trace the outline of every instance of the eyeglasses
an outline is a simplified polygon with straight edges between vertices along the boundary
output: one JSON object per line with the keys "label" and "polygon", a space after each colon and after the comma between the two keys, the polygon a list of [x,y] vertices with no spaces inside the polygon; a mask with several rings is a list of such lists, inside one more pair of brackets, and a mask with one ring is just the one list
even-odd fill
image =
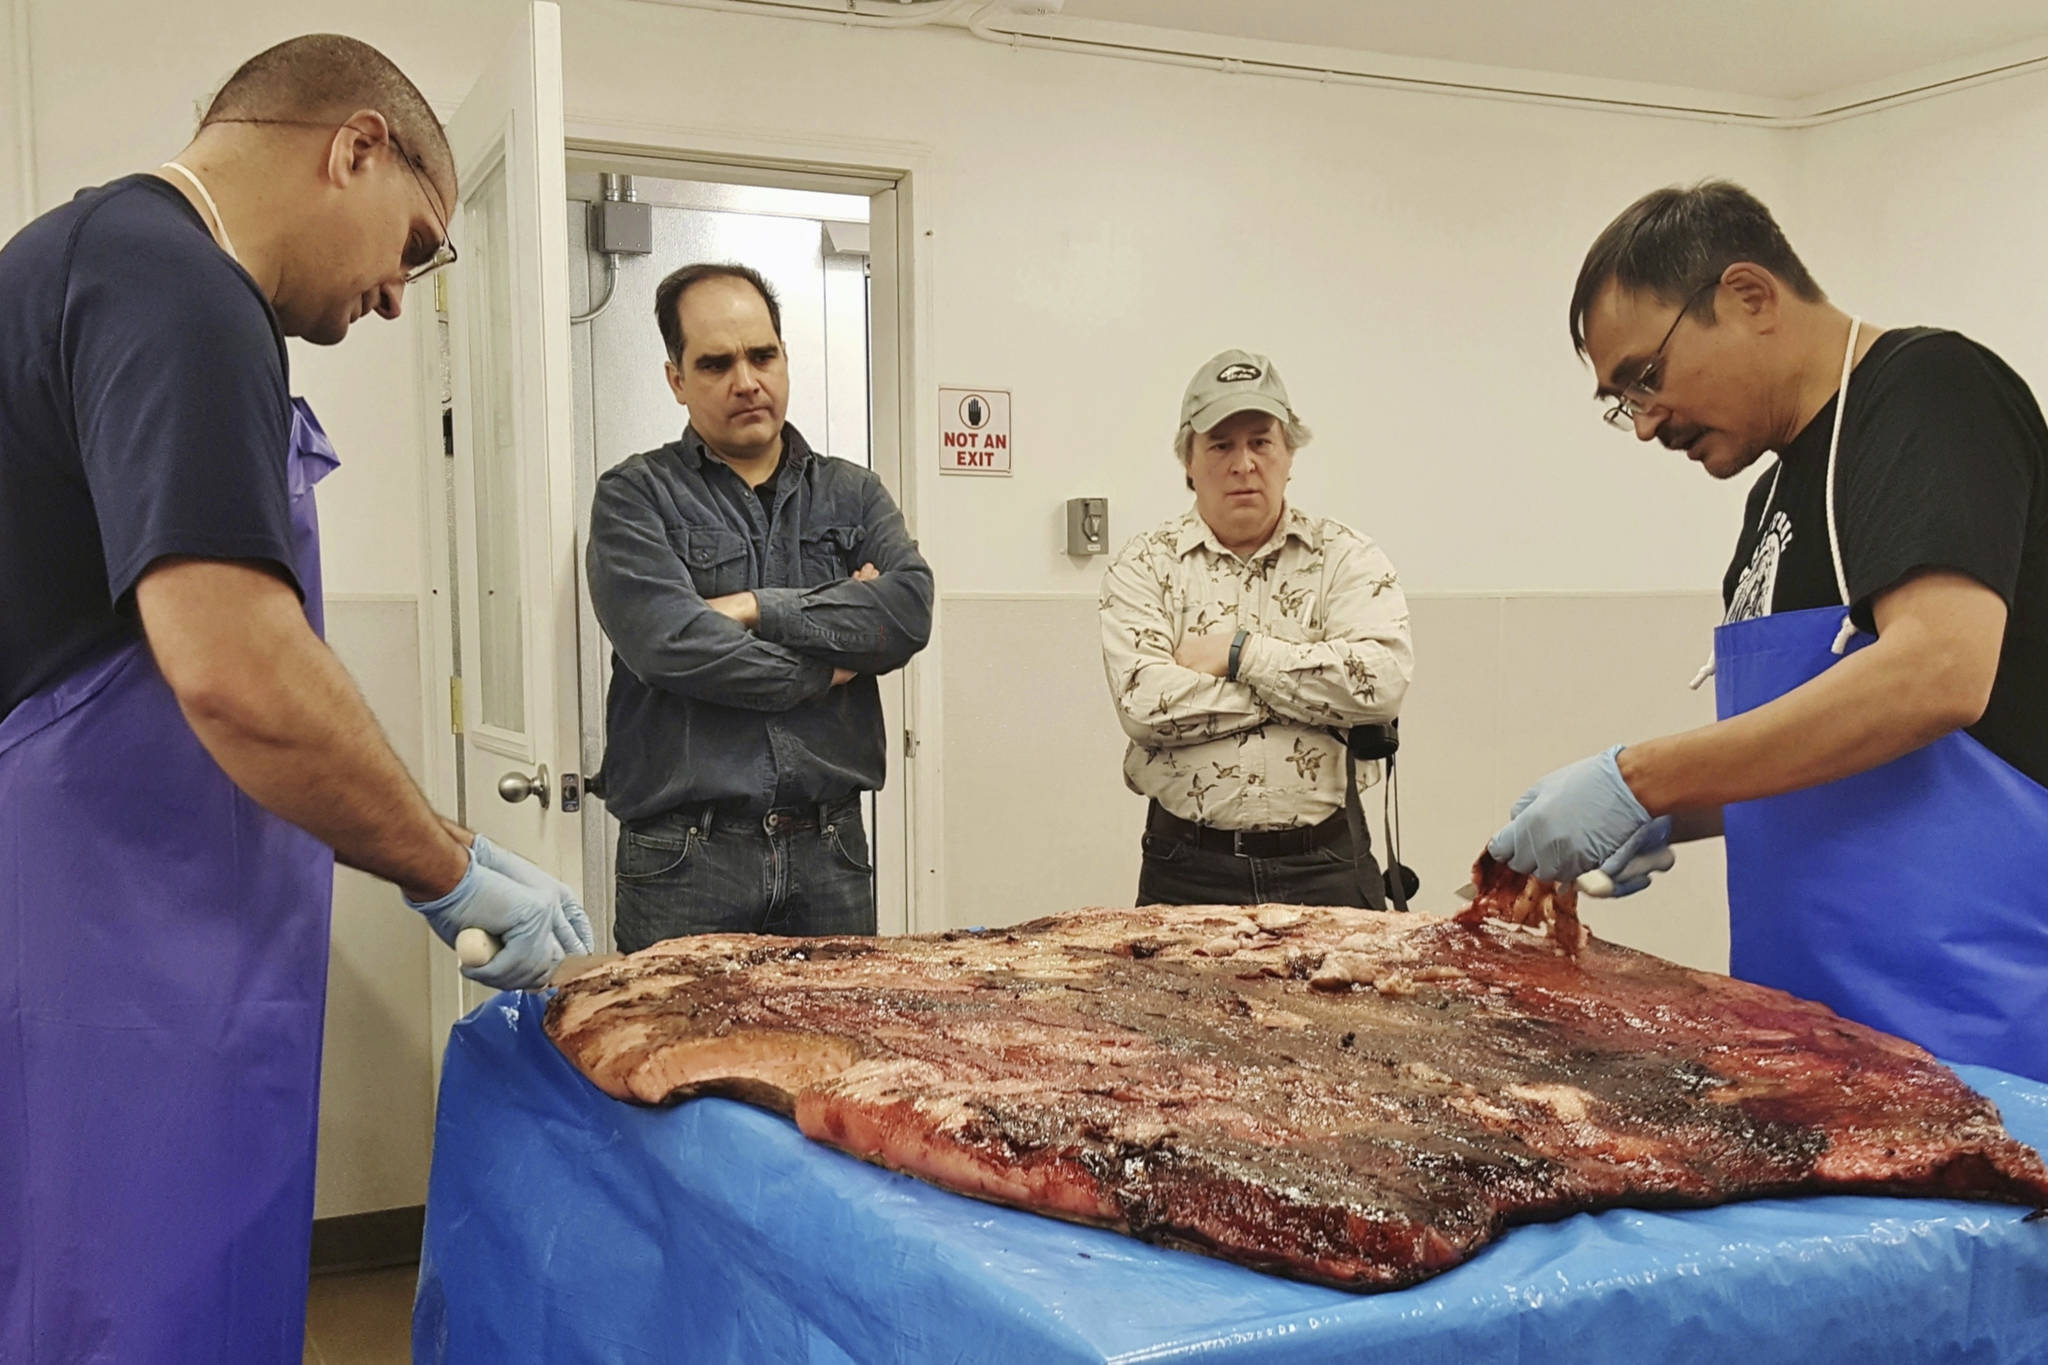
{"label": "eyeglasses", "polygon": [[[402,283],[409,286],[457,261],[458,254],[453,244],[446,215],[419,162],[402,144],[394,132],[389,132],[387,119],[387,137],[411,173],[440,231],[440,242],[429,244],[409,235],[400,263],[403,270]],[[349,125],[297,119],[243,117],[216,118],[210,122],[268,126],[288,126],[334,129]]]}
{"label": "eyeglasses", "polygon": [[1718,287],[1720,280],[1716,278],[1705,283],[1689,295],[1649,359],[1638,369],[1634,378],[1622,386],[1617,398],[1603,413],[1603,421],[1615,429],[1634,432],[1638,419],[1656,399],[1666,349],[1679,324],[1708,293]]}
{"label": "eyeglasses", "polygon": [[408,271],[402,279],[405,284],[410,285],[454,263],[458,258],[446,217],[418,161],[399,141],[393,132],[389,139],[411,171],[433,216],[440,231],[440,241],[427,248],[423,259],[418,259],[410,237],[402,263]]}

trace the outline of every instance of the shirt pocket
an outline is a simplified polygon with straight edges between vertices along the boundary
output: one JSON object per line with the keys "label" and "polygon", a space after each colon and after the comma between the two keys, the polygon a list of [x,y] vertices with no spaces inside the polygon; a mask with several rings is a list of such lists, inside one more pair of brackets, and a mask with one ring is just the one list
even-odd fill
{"label": "shirt pocket", "polygon": [[849,578],[861,566],[860,551],[865,539],[865,528],[857,524],[842,524],[805,528],[800,539],[800,587],[822,586]]}
{"label": "shirt pocket", "polygon": [[695,527],[677,527],[670,530],[671,544],[687,568],[696,591],[706,599],[744,591],[749,587],[749,554],[746,538],[737,533],[717,528]]}

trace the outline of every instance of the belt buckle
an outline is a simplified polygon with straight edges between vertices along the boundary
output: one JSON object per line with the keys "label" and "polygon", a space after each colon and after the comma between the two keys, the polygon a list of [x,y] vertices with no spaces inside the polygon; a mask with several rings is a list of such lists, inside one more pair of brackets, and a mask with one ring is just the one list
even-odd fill
{"label": "belt buckle", "polygon": [[1251,856],[1244,851],[1243,843],[1245,832],[1240,829],[1231,831],[1232,837],[1232,851],[1234,856],[1242,858]]}

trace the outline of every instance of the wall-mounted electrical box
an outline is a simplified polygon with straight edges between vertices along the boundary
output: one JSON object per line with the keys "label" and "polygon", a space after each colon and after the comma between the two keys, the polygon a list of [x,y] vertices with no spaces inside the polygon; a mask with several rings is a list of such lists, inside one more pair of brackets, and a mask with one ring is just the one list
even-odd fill
{"label": "wall-mounted electrical box", "polygon": [[602,254],[627,255],[649,255],[653,250],[652,205],[636,201],[606,199],[591,205],[590,250]]}
{"label": "wall-mounted electrical box", "polygon": [[1066,501],[1066,553],[1076,556],[1106,555],[1109,533],[1107,503],[1106,498],[1083,497]]}

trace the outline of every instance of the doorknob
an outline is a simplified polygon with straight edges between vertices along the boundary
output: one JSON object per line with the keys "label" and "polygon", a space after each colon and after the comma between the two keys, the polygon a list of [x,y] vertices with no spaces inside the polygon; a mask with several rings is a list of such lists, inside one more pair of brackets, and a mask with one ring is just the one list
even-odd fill
{"label": "doorknob", "polygon": [[550,806],[549,770],[545,764],[540,764],[534,776],[530,778],[516,770],[503,775],[498,781],[498,792],[502,799],[509,803],[516,803],[532,797],[537,798],[541,807],[545,810]]}

